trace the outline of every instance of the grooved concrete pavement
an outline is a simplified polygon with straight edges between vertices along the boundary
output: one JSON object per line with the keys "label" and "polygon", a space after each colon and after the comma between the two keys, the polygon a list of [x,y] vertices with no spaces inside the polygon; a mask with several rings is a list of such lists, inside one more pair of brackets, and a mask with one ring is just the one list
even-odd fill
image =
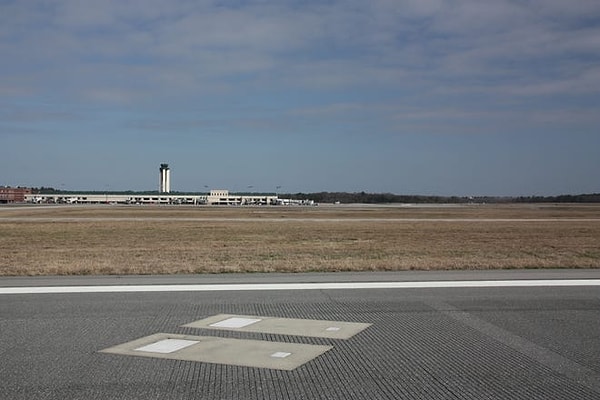
{"label": "grooved concrete pavement", "polygon": [[[0,399],[485,399],[600,399],[600,336],[597,331],[600,318],[600,287],[509,288],[475,288],[219,292],[46,294],[0,295]],[[292,371],[278,370],[106,354],[100,350],[158,332],[334,346],[328,352]],[[255,315],[370,323],[374,325],[347,340],[247,332],[188,328],[181,325],[217,314]],[[516,271],[497,273],[497,279],[548,279],[548,274]],[[600,271],[548,271],[555,278],[599,278]],[[436,272],[433,279],[491,279],[489,274],[476,272],[457,275]],[[323,277],[309,275],[272,276],[273,281],[322,281]],[[205,277],[213,283],[254,281],[256,276]],[[0,279],[0,286],[11,286],[18,281],[31,286],[34,278]],[[399,274],[384,275],[399,280],[422,279],[427,274]],[[365,280],[365,274],[340,274],[335,281]],[[54,278],[42,278],[38,281],[46,285]],[[56,277],[56,285],[65,285],[65,280]],[[193,277],[193,284],[203,281],[203,277]],[[84,279],[78,278],[69,282],[79,285]],[[151,277],[156,284],[161,283],[160,277]],[[128,284],[137,280],[127,277]]]}

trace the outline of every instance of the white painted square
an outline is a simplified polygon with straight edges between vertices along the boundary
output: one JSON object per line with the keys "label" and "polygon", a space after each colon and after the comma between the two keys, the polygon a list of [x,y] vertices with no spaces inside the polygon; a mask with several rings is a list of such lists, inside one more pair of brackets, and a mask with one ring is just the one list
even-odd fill
{"label": "white painted square", "polygon": [[134,349],[136,351],[137,351],[166,354],[175,352],[198,343],[199,341],[179,339],[165,339],[154,343]]}
{"label": "white painted square", "polygon": [[238,317],[233,317],[221,321],[216,323],[208,325],[212,327],[225,328],[242,328],[253,324],[261,321],[261,319],[242,318]]}
{"label": "white painted square", "polygon": [[325,330],[328,331],[334,331],[336,332],[340,330],[342,328],[338,327],[329,327]]}
{"label": "white painted square", "polygon": [[285,358],[291,355],[293,353],[285,352],[276,352],[270,355],[272,356],[270,357],[275,358]]}

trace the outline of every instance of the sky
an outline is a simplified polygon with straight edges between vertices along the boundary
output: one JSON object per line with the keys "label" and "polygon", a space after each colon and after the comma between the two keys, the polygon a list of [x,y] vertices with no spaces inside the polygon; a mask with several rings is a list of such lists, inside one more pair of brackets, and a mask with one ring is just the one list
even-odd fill
{"label": "sky", "polygon": [[210,189],[283,193],[335,191],[408,194],[478,196],[556,195],[600,192],[600,2],[596,0],[250,0],[246,1],[146,0],[0,0],[0,185],[37,187],[48,186],[66,190],[158,190],[160,163],[170,164],[172,191],[201,192]]}

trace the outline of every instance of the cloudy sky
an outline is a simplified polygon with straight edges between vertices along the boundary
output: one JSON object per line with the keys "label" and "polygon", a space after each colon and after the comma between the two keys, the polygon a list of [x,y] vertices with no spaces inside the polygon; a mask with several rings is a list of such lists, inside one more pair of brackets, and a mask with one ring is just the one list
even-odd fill
{"label": "cloudy sky", "polygon": [[596,0],[320,0],[197,1],[193,0],[0,0],[0,185],[51,186],[68,190],[157,190],[159,163],[170,163],[173,191],[204,191],[208,188],[225,188],[235,191],[278,191],[287,192],[342,191],[390,192],[403,194],[472,195],[519,195],[600,192],[600,3]]}

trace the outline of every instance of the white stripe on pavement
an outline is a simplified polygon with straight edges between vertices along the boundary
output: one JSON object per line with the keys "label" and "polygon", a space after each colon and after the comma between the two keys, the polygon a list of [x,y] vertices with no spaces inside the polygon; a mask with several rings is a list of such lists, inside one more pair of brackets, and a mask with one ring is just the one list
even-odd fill
{"label": "white stripe on pavement", "polygon": [[0,294],[41,294],[64,293],[109,293],[142,292],[197,292],[220,291],[253,291],[276,290],[319,290],[342,289],[399,289],[422,288],[475,288],[498,287],[549,287],[572,286],[600,286],[600,279],[569,279],[567,280],[515,280],[471,281],[429,281],[407,282],[355,282],[333,283],[286,283],[264,284],[235,284],[171,285],[120,285],[98,286],[57,286],[35,287],[0,287]]}

